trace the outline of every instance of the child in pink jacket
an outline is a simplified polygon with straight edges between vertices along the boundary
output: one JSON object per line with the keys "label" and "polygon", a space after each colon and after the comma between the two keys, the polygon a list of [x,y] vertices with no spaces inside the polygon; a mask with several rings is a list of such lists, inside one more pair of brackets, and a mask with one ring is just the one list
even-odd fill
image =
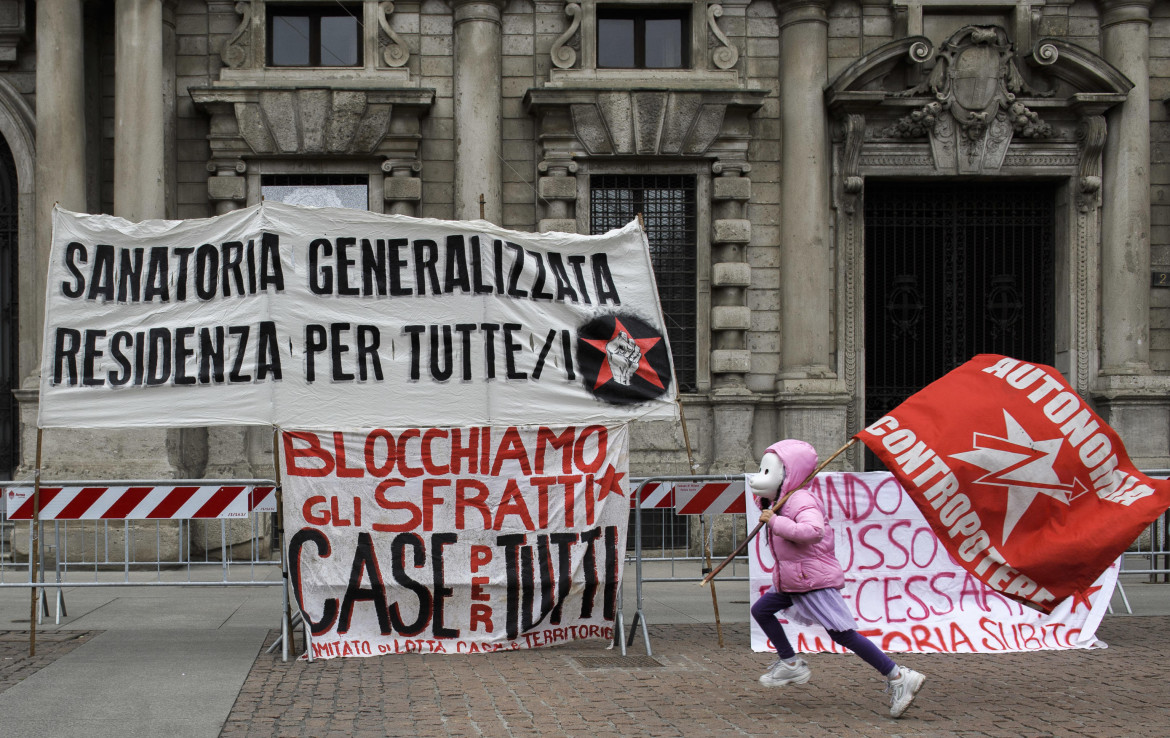
{"label": "child in pink jacket", "polygon": [[765,532],[776,560],[772,586],[751,608],[751,614],[777,649],[778,659],[759,680],[765,687],[807,683],[812,675],[807,663],[796,655],[776,617],[781,610],[788,619],[804,624],[824,626],[833,641],[851,650],[886,677],[891,695],[891,717],[900,717],[911,704],[926,679],[923,675],[905,667],[900,667],[870,641],[856,632],[857,625],[839,591],[844,585],[843,571],[835,555],[833,530],[827,524],[820,503],[808,490],[800,489],[792,494],[776,514],[770,509],[777,499],[803,483],[817,466],[817,454],[810,444],[797,440],[784,440],[770,446],[762,457],[760,473],[750,476],[749,484],[761,503],[760,522],[765,523]]}

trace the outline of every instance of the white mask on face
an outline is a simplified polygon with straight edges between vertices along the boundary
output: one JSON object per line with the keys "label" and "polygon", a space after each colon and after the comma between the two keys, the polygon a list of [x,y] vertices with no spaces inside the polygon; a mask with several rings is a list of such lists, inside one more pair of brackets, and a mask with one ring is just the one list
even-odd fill
{"label": "white mask on face", "polygon": [[757,474],[749,474],[749,486],[757,496],[770,500],[775,500],[778,495],[786,476],[786,470],[784,465],[776,454],[772,452],[766,452],[761,459],[760,470]]}

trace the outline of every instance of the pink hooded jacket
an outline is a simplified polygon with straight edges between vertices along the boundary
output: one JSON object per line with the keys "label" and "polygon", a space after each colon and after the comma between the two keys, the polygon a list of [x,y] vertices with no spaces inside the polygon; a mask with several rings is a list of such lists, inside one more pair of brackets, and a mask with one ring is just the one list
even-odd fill
{"label": "pink hooded jacket", "polygon": [[[842,588],[844,584],[843,571],[835,555],[835,538],[832,528],[826,523],[823,510],[815,496],[805,489],[801,489],[790,496],[779,512],[770,519],[767,526],[769,542],[777,563],[772,575],[774,587],[781,592],[797,593],[826,588]],[[815,449],[804,441],[789,439],[771,445],[766,452],[775,453],[784,465],[786,473],[779,493],[780,497],[803,482],[816,467],[817,457]]]}

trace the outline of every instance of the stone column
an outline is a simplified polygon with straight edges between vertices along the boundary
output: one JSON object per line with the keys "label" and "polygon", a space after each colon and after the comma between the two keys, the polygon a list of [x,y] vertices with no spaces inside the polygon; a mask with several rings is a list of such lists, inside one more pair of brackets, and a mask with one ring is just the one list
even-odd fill
{"label": "stone column", "polygon": [[837,449],[847,434],[847,410],[852,398],[835,370],[834,294],[835,274],[830,237],[830,152],[824,89],[827,82],[827,0],[777,0],[781,33],[780,86],[782,156],[780,251],[780,370],[776,387],[779,409],[778,436],[805,439],[825,454]]}
{"label": "stone column", "polygon": [[[34,296],[44,296],[52,227],[52,209],[56,203],[65,209],[80,212],[87,211],[85,164],[85,142],[83,13],[81,0],[60,0],[56,2],[41,2],[36,5],[36,123],[37,151],[35,168],[37,255]],[[31,340],[39,345],[44,322],[43,301],[39,299],[21,300],[22,309],[36,314],[22,321],[22,341]],[[38,349],[27,353],[40,357]],[[32,376],[32,386],[36,387],[36,377]]]}
{"label": "stone column", "polygon": [[115,0],[114,214],[132,221],[166,217],[165,134],[166,109],[164,105],[163,0]]}
{"label": "stone column", "polygon": [[1101,30],[1103,55],[1135,84],[1127,100],[1112,110],[1107,117],[1108,133],[1103,160],[1101,286],[1101,373],[1108,375],[1137,375],[1149,373],[1150,247],[1150,168],[1149,11],[1153,0],[1102,0]]}
{"label": "stone column", "polygon": [[[168,95],[167,74],[170,64],[164,53],[164,0],[115,0],[114,158],[114,214],[132,221],[165,218],[168,186],[166,171],[166,131],[173,112],[165,103]],[[140,470],[142,475],[168,477],[198,477],[203,475],[208,461],[208,433],[206,428],[168,429],[164,445],[156,432],[138,431],[124,433],[131,449],[122,465]]]}
{"label": "stone column", "polygon": [[501,59],[501,17],[504,0],[450,0],[454,14],[454,118],[455,154],[454,216],[457,220],[480,218],[480,194],[484,196],[484,219],[498,224],[502,217],[502,158],[501,122],[502,104]]}
{"label": "stone column", "polygon": [[[35,469],[41,349],[44,320],[44,302],[52,229],[52,213],[55,203],[66,210],[87,212],[85,131],[83,0],[36,3],[36,104],[35,108],[36,142],[33,221],[35,263],[20,270],[22,296],[26,290],[31,299],[19,299],[20,372],[22,387],[15,391],[21,422],[19,465],[16,474],[17,478],[29,478]],[[62,434],[49,433],[49,441]]]}
{"label": "stone column", "polygon": [[777,0],[781,33],[781,64],[780,83],[782,158],[780,252],[781,322],[781,380],[831,377],[833,269],[829,235],[829,198],[830,186],[828,134],[823,89],[827,82],[827,21],[825,0]]}
{"label": "stone column", "polygon": [[1102,54],[1135,85],[1124,102],[1107,113],[1107,134],[1102,164],[1100,315],[1100,371],[1093,394],[1102,417],[1121,435],[1131,459],[1142,468],[1158,468],[1170,463],[1170,378],[1151,374],[1150,364],[1150,274],[1151,252],[1150,215],[1150,10],[1153,0],[1100,0]]}

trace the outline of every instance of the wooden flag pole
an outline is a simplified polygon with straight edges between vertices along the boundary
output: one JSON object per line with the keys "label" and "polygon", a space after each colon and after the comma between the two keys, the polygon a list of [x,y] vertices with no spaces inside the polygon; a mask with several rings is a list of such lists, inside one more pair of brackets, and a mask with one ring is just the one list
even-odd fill
{"label": "wooden flag pole", "polygon": [[[803,482],[778,500],[771,508],[773,513],[778,512],[790,496],[796,491],[805,487],[829,464],[856,442],[855,437],[839,449],[813,470]],[[751,541],[758,533],[763,526],[764,522],[758,522],[755,527],[738,547],[717,567],[706,576],[700,583],[703,587],[715,578],[732,560],[743,552]]]}
{"label": "wooden flag pole", "polygon": [[[37,576],[39,552],[39,525],[42,452],[43,429],[38,427],[35,463],[33,501],[33,516],[30,540],[30,583],[35,584]],[[30,634],[29,657],[35,657],[37,613],[38,588],[34,586],[29,588],[31,593],[30,612]]]}
{"label": "wooden flag pole", "polygon": [[280,548],[282,587],[282,660],[287,662],[292,634],[291,610],[289,598],[289,575],[284,527],[284,511],[280,446],[282,439],[281,429],[273,425],[273,462],[275,487],[274,491],[277,509],[274,536]]}

